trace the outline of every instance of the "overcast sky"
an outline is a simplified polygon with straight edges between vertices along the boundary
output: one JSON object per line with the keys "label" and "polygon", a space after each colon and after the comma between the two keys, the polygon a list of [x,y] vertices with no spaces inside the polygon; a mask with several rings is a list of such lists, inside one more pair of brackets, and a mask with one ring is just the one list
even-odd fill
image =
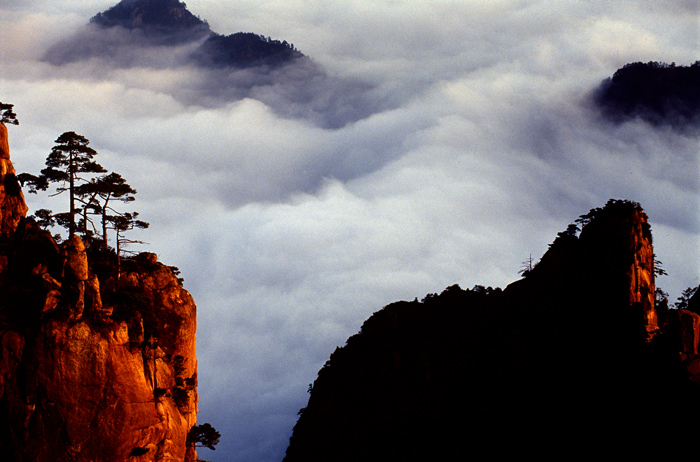
{"label": "overcast sky", "polygon": [[[50,48],[74,39],[91,16],[115,4],[117,0],[0,0],[0,101],[14,104],[21,125],[10,127],[11,156],[17,170],[38,173],[59,134],[72,130],[88,138],[102,165],[123,175],[138,192],[134,206],[152,227],[138,235],[165,264],[178,266],[198,305],[199,421],[212,423],[223,435],[217,451],[200,450],[200,457],[211,461],[262,462],[281,461],[299,409],[306,405],[308,385],[334,349],[359,330],[363,320],[392,301],[420,299],[453,284],[503,287],[518,278],[518,270],[529,255],[538,260],[556,235],[579,216],[613,198],[639,201],[650,217],[656,253],[668,274],[656,282],[675,300],[683,288],[699,285],[700,249],[698,137],[633,121],[616,127],[600,119],[590,103],[590,92],[625,63],[655,61],[689,65],[698,59],[698,4],[694,1],[549,1],[333,0],[306,2],[188,0],[187,7],[222,35],[247,30],[292,43],[313,61],[268,76],[251,71],[215,74],[170,63],[161,52],[137,53],[131,63],[99,58],[55,67],[43,59]],[[31,212],[42,204],[41,197],[26,195]]]}

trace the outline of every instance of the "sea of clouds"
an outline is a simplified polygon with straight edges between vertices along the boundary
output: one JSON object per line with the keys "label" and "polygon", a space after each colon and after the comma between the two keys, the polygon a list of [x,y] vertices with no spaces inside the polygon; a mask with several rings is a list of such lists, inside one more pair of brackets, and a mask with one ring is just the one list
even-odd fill
{"label": "sea of clouds", "polygon": [[[138,234],[165,264],[178,266],[198,306],[198,337],[200,422],[211,422],[223,435],[216,452],[199,451],[209,461],[281,461],[298,409],[306,405],[306,389],[335,347],[357,332],[364,319],[390,302],[423,297],[453,284],[503,287],[518,278],[518,271],[531,254],[537,260],[557,234],[580,215],[612,198],[638,200],[650,216],[656,253],[668,274],[657,281],[673,302],[683,288],[699,285],[700,251],[698,136],[634,121],[615,126],[601,119],[590,98],[600,82],[626,63],[656,61],[690,64],[698,59],[698,7],[696,2],[427,1],[410,2],[353,0],[319,2],[190,0],[187,7],[222,35],[247,30],[292,43],[309,58],[282,69],[204,70],[185,64],[179,58],[187,49],[140,48],[117,32],[106,41],[119,44],[120,52],[55,65],[46,54],[94,32],[83,28],[91,16],[112,6],[114,1],[0,0],[0,101],[14,104],[21,125],[10,127],[12,159],[18,171],[38,173],[57,136],[68,130],[88,137],[102,165],[123,175],[139,193],[133,206],[152,227]],[[27,195],[31,211],[49,202],[46,198]]]}

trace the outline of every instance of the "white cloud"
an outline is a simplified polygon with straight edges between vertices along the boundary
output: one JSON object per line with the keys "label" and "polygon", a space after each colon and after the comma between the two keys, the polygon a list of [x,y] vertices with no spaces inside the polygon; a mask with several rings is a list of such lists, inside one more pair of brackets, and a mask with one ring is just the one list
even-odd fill
{"label": "white cloud", "polygon": [[252,31],[291,42],[322,66],[328,77],[320,78],[316,68],[297,68],[272,78],[248,72],[210,74],[185,66],[113,66],[101,59],[58,68],[38,61],[45,49],[112,2],[28,3],[23,8],[0,2],[0,100],[14,103],[21,125],[10,129],[12,156],[20,171],[38,171],[59,134],[70,129],[88,137],[105,167],[120,173],[139,191],[135,207],[152,226],[140,235],[166,264],[179,266],[199,306],[200,421],[209,421],[224,434],[218,450],[202,457],[213,460],[280,460],[298,409],[306,403],[306,387],[336,345],[341,345],[371,313],[394,300],[419,298],[453,284],[502,286],[515,279],[521,264],[531,254],[538,259],[556,235],[578,216],[614,197],[640,201],[651,218],[657,254],[670,274],[659,282],[674,298],[685,287],[699,284],[697,248],[700,243],[697,138],[635,122],[614,127],[600,121],[586,100],[597,84],[626,62],[660,60],[686,64],[696,60],[697,30],[693,33],[692,1],[666,6],[653,2],[408,2],[352,0],[341,4],[189,0],[188,7],[221,33]]}

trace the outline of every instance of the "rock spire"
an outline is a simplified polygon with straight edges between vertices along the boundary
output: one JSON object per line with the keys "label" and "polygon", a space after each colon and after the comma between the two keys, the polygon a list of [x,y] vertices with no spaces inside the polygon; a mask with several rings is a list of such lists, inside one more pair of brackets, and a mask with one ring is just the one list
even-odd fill
{"label": "rock spire", "polygon": [[10,153],[7,126],[0,122],[0,236],[6,238],[11,237],[18,225],[20,220],[25,216],[28,209],[25,203],[23,194],[17,180],[15,171],[10,158]]}

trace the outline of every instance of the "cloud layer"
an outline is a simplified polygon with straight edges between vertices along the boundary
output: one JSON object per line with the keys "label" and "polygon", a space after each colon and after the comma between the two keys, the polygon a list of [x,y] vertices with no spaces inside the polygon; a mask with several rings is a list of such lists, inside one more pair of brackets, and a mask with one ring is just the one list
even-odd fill
{"label": "cloud layer", "polygon": [[[628,62],[653,60],[688,64],[697,60],[697,6],[690,2],[434,2],[354,1],[294,4],[285,1],[228,3],[190,0],[187,7],[221,33],[251,31],[291,42],[314,61],[273,75],[253,71],[218,73],[162,62],[156,51],[128,64],[102,58],[58,67],[41,60],[44,54],[113,2],[31,2],[0,2],[0,101],[14,103],[21,126],[10,128],[12,157],[18,171],[38,172],[55,139],[66,130],[89,137],[102,165],[123,175],[139,192],[134,205],[152,226],[138,236],[167,264],[179,266],[199,308],[200,422],[211,422],[223,435],[217,451],[200,455],[208,460],[281,461],[298,409],[305,405],[307,387],[336,345],[342,345],[371,313],[394,300],[419,298],[452,284],[504,286],[515,279],[524,259],[539,258],[553,238],[579,215],[616,197],[639,201],[650,216],[657,254],[669,275],[657,281],[675,299],[683,288],[699,284],[698,138],[634,121],[615,126],[603,122],[589,100],[600,81]],[[37,208],[46,199],[29,195],[30,208]]]}

